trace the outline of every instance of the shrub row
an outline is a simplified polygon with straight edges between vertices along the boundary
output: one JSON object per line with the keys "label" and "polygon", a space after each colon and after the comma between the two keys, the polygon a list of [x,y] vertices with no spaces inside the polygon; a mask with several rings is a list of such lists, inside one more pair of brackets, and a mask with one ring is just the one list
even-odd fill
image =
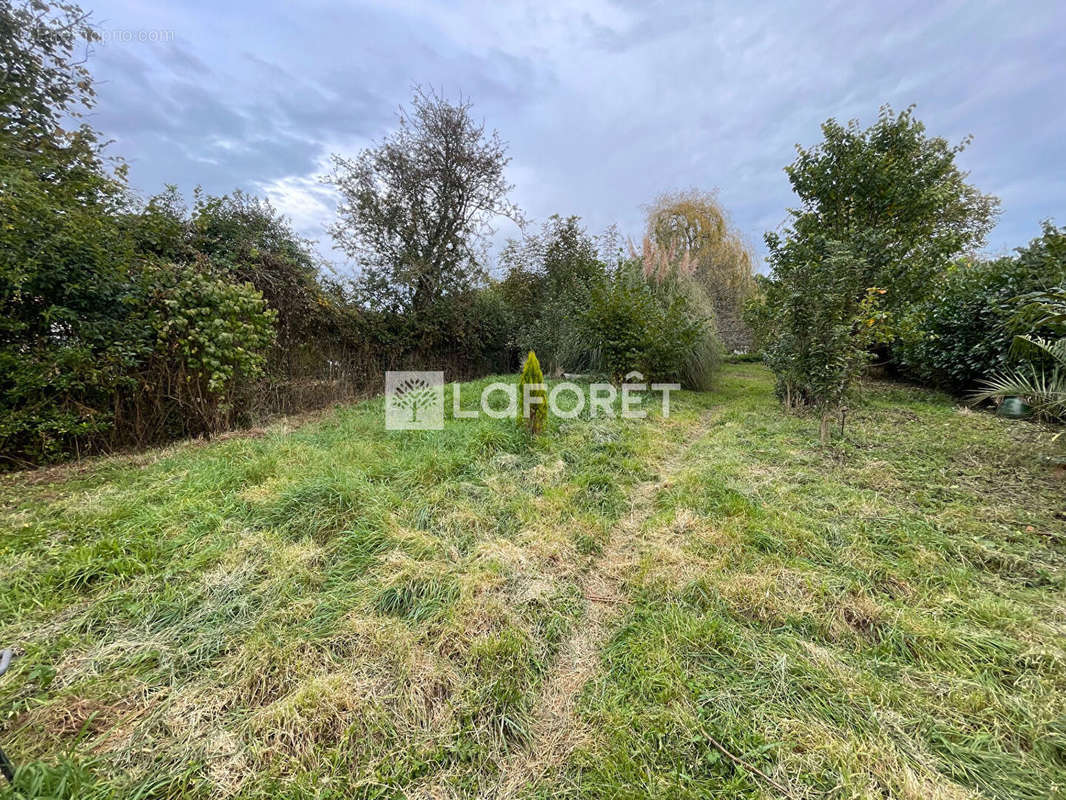
{"label": "shrub row", "polygon": [[1057,228],[1047,221],[1043,226],[1043,234],[1013,256],[987,260],[964,259],[951,266],[932,282],[927,296],[904,311],[898,324],[899,336],[891,351],[896,363],[907,378],[962,395],[974,391],[983,380],[1009,366],[1012,339],[1019,333],[1041,335],[1041,329],[1019,330],[1012,322],[1022,296],[1066,284],[1066,228]]}

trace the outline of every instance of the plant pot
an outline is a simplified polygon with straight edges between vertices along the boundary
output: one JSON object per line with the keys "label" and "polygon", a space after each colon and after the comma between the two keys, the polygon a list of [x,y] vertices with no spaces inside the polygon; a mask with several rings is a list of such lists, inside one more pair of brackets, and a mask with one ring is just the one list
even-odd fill
{"label": "plant pot", "polygon": [[1012,419],[1024,419],[1031,415],[1031,408],[1019,397],[1005,397],[996,410],[996,415],[1002,417]]}

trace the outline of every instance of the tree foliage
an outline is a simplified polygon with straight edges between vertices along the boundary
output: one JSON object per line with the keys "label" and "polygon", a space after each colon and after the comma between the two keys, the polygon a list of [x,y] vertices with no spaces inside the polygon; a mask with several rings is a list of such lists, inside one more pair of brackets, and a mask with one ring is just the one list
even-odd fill
{"label": "tree foliage", "polygon": [[277,311],[277,345],[283,348],[298,347],[300,342],[329,323],[339,308],[338,288],[324,281],[312,253],[311,243],[298,236],[289,223],[267,200],[236,191],[227,195],[213,196],[196,189],[191,210],[175,186],[148,199],[139,212],[126,216],[124,223],[137,253],[164,261],[182,264],[210,264],[210,269],[238,284],[248,283],[263,296],[268,306]]}
{"label": "tree foliage", "polygon": [[453,103],[430,91],[416,89],[410,108],[400,110],[399,128],[378,145],[364,150],[351,160],[335,154],[330,179],[340,192],[339,221],[330,229],[338,245],[361,264],[364,271],[363,289],[369,304],[392,309],[422,311],[447,294],[470,289],[482,274],[483,246],[495,217],[506,216],[520,220],[520,211],[506,197],[512,187],[505,178],[506,148],[495,131],[489,133],[471,117],[471,104],[461,99]]}
{"label": "tree foliage", "polygon": [[23,158],[32,159],[37,148],[60,146],[71,133],[64,129],[66,118],[76,119],[93,104],[95,95],[90,74],[85,64],[89,45],[99,38],[89,22],[89,16],[74,4],[35,2],[16,5],[6,1],[0,8],[0,67],[5,78],[0,84],[0,130],[9,143],[20,143],[25,146],[21,151]]}
{"label": "tree foliage", "polygon": [[592,289],[587,307],[579,316],[581,342],[593,367],[603,370],[616,383],[622,383],[626,374],[638,371],[648,380],[680,382],[688,388],[704,389],[708,387],[719,357],[719,344],[706,308],[701,309],[681,284],[669,279],[658,281],[645,276],[640,262],[630,260],[621,263]]}
{"label": "tree foliage", "polygon": [[511,310],[511,334],[509,344],[517,354],[536,349],[548,370],[585,368],[586,353],[575,345],[579,339],[577,327],[581,311],[587,308],[592,288],[606,276],[605,251],[609,246],[588,233],[576,216],[564,217],[554,214],[542,226],[540,232],[529,232],[520,240],[509,240],[498,259],[507,272],[497,288]]}
{"label": "tree foliage", "polygon": [[758,331],[765,363],[775,373],[777,393],[788,409],[811,408],[822,416],[822,436],[826,438],[828,416],[843,405],[857,378],[870,360],[869,347],[885,335],[884,315],[880,305],[884,290],[861,285],[868,272],[863,264],[842,242],[827,242],[808,248],[806,240],[782,239],[768,234],[769,260],[773,267],[773,279],[763,282],[758,300],[749,307],[749,320]]}
{"label": "tree foliage", "polygon": [[929,137],[910,109],[898,114],[885,105],[874,125],[864,131],[854,119],[845,126],[831,119],[822,126],[823,141],[809,150],[797,145],[797,159],[785,171],[802,204],[789,212],[791,219],[782,234],[766,233],[772,276],[761,284],[747,317],[757,329],[766,362],[775,373],[779,395],[789,408],[813,407],[822,413],[822,436],[826,439],[828,413],[841,406],[870,358],[870,348],[887,346],[897,333],[908,308],[924,299],[932,283],[959,255],[981,244],[994,219],[999,201],[970,187],[954,160],[969,140],[953,147],[940,137]]}
{"label": "tree foliage", "polygon": [[[986,260],[968,258],[959,260],[931,281],[924,298],[899,313],[896,329],[899,334],[892,347],[893,358],[907,377],[960,394],[971,391],[992,373],[1006,369],[1016,326],[1012,320],[1018,308],[1018,297],[1066,283],[1066,228],[1058,229],[1046,221],[1041,236],[1012,256]],[[1038,336],[1046,334],[1037,325],[1023,332]]]}
{"label": "tree foliage", "polygon": [[[875,124],[864,130],[855,119],[844,126],[832,118],[822,125],[823,141],[811,148],[797,147],[797,159],[785,170],[801,205],[790,212],[791,221],[784,238],[807,241],[806,249],[832,241],[846,246],[862,270],[855,286],[886,288],[885,304],[891,311],[923,298],[930,282],[959,255],[981,246],[997,215],[998,199],[981,193],[966,181],[968,175],[957,167],[956,157],[970,143],[968,138],[953,146],[941,137],[930,137],[910,107],[899,114],[884,105]],[[823,250],[818,257],[823,260],[829,255]]]}
{"label": "tree foliage", "polygon": [[127,202],[122,170],[112,170],[102,157],[96,133],[89,126],[64,127],[91,105],[94,93],[79,52],[95,39],[85,15],[73,5],[0,3],[0,139],[0,410],[0,443],[9,457],[24,450],[51,456],[64,451],[72,438],[106,429],[108,418],[98,410],[115,388],[126,381],[126,368],[139,357],[144,339],[122,335],[129,308],[122,300],[128,249],[115,220]]}

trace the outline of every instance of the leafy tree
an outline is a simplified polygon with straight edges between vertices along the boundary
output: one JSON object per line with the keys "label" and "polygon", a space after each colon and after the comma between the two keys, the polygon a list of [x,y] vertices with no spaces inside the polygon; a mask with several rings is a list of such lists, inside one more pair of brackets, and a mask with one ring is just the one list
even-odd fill
{"label": "leafy tree", "polygon": [[109,429],[109,400],[114,389],[128,380],[127,371],[151,344],[148,336],[127,330],[129,311],[125,270],[131,253],[115,219],[128,203],[121,165],[113,169],[103,158],[97,135],[88,125],[70,126],[93,101],[92,85],[80,52],[96,39],[84,13],[74,5],[34,2],[0,5],[0,155],[0,387],[0,447],[8,458],[35,460],[54,458],[87,436]]}
{"label": "leafy tree", "polygon": [[884,315],[878,307],[885,290],[861,285],[867,269],[842,242],[820,242],[809,248],[806,240],[767,237],[774,279],[763,282],[761,298],[750,307],[749,319],[758,331],[765,363],[775,373],[777,394],[788,409],[811,408],[822,416],[822,440],[828,439],[829,417],[844,404],[849,392],[870,358],[869,347],[884,335]]}
{"label": "leafy tree", "polygon": [[[78,51],[99,39],[89,22],[89,15],[73,4],[31,1],[18,4],[7,2],[0,5],[0,67],[5,78],[0,84],[0,128],[9,146],[17,144],[56,147],[71,135],[64,128],[64,119],[80,117],[84,109],[91,107],[95,95],[90,75]],[[20,153],[27,160],[37,155],[29,146]]]}
{"label": "leafy tree", "polygon": [[512,316],[511,346],[520,353],[532,349],[539,351],[549,370],[582,367],[583,352],[573,346],[577,338],[576,324],[581,311],[587,307],[591,289],[606,276],[606,266],[601,255],[602,245],[582,227],[578,217],[553,215],[543,225],[539,232],[529,233],[520,240],[510,240],[500,254],[500,262],[508,272],[498,288],[510,307]]}
{"label": "leafy tree", "polygon": [[923,298],[931,283],[958,255],[981,244],[994,219],[999,201],[967,184],[954,159],[969,141],[953,147],[940,137],[928,137],[910,108],[898,115],[885,105],[874,125],[864,131],[855,120],[844,126],[832,119],[823,124],[823,142],[808,150],[797,145],[797,160],[785,170],[802,206],[789,212],[792,219],[783,234],[765,234],[773,276],[761,286],[761,298],[749,308],[748,319],[757,327],[766,362],[775,373],[779,395],[789,408],[813,407],[822,414],[822,439],[827,438],[829,414],[841,406],[869,358],[868,348],[887,345],[905,308]]}
{"label": "leafy tree", "polygon": [[[854,257],[853,264],[862,271],[854,283],[861,296],[866,287],[878,286],[886,289],[885,307],[893,311],[924,297],[930,282],[959,255],[981,246],[997,215],[998,200],[969,185],[954,160],[969,142],[969,138],[954,147],[941,137],[930,137],[909,108],[898,114],[884,105],[875,124],[863,131],[855,119],[844,126],[832,119],[822,125],[823,141],[810,149],[797,146],[797,159],[785,170],[801,204],[793,210],[785,238],[804,241],[806,250],[831,241],[843,244]],[[830,254],[824,250],[816,257],[823,262]]]}
{"label": "leafy tree", "polygon": [[518,403],[517,420],[518,424],[526,427],[529,432],[535,435],[544,431],[547,420],[547,393],[541,368],[535,353],[531,350],[528,354],[521,373],[518,388]]}
{"label": "leafy tree", "polygon": [[471,117],[471,103],[462,100],[452,103],[437,94],[416,89],[410,110],[401,109],[398,129],[379,145],[364,150],[352,160],[334,154],[330,180],[340,191],[339,221],[330,229],[339,247],[359,261],[365,271],[361,289],[372,305],[400,310],[422,311],[447,294],[466,290],[482,276],[482,252],[494,219],[502,215],[520,221],[520,212],[506,197],[512,186],[505,181],[506,149],[495,130],[490,134]]}

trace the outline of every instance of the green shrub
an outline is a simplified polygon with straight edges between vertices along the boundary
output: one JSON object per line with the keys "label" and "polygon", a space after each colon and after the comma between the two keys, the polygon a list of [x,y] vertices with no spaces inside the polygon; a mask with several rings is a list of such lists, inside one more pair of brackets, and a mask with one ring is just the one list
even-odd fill
{"label": "green shrub", "polygon": [[766,236],[775,277],[760,284],[760,298],[749,307],[748,321],[756,329],[758,341],[763,345],[763,360],[775,375],[777,394],[789,409],[812,408],[822,414],[822,437],[827,437],[827,416],[842,404],[870,358],[869,347],[882,335],[884,315],[878,308],[883,289],[861,286],[866,271],[846,246],[836,242],[821,243],[807,239],[780,239],[773,234]]}
{"label": "green shrub", "polygon": [[[125,185],[125,167],[104,157],[98,133],[77,119],[93,102],[92,77],[81,58],[97,35],[78,6],[35,1],[0,5],[0,62],[18,66],[19,79],[0,84],[0,469],[35,465],[122,446],[143,445],[336,402],[376,388],[385,369],[442,367],[458,378],[510,367],[511,308],[498,291],[480,287],[481,273],[469,245],[480,237],[478,226],[433,239],[433,264],[414,263],[405,256],[394,263],[418,299],[411,314],[365,303],[357,287],[322,278],[312,248],[268,202],[239,192],[215,198],[197,190],[191,211],[175,188],[138,204]],[[465,154],[488,156],[490,163],[477,163],[479,174],[498,177],[503,152],[497,140],[483,141],[465,109],[422,96],[422,109],[463,124]],[[574,263],[552,256],[562,275]],[[382,296],[404,295],[404,286],[390,286]],[[491,192],[506,192],[497,180]]]}
{"label": "green shrub", "polygon": [[3,467],[50,461],[87,448],[90,439],[106,435],[112,426],[111,412],[113,393],[128,382],[128,369],[142,356],[147,338],[129,327],[125,272],[131,252],[116,221],[127,205],[123,174],[100,155],[102,146],[95,132],[75,119],[92,104],[91,78],[78,56],[95,38],[83,14],[75,6],[0,3],[0,60],[6,67],[0,85],[0,460]]}
{"label": "green shrub", "polygon": [[1016,297],[1066,282],[1066,228],[1057,229],[1049,223],[1044,223],[1043,235],[1017,251],[1017,255],[988,261],[966,261],[955,264],[936,279],[924,300],[910,307],[898,320],[899,339],[892,346],[892,356],[904,375],[914,380],[960,394],[972,390],[984,379],[1008,366],[1010,346],[1016,332],[1041,335],[1040,329],[1015,331],[1010,321],[1018,306]]}
{"label": "green shrub", "polygon": [[604,279],[607,269],[597,242],[580,224],[579,218],[554,215],[542,226],[541,231],[527,235],[520,241],[510,240],[499,256],[508,274],[496,287],[510,308],[512,331],[509,344],[516,358],[531,349],[540,353],[544,365],[550,372],[564,368],[575,370],[589,368],[579,329],[579,315],[587,307],[592,287]]}
{"label": "green shrub", "polygon": [[[993,372],[983,383],[982,389],[973,396],[975,401],[1015,396],[1023,398],[1039,419],[1060,422],[1066,421],[1066,287],[1057,287],[1049,291],[1032,293],[1018,299],[1019,308],[1010,322],[1015,330],[1025,331],[1014,337],[1010,352],[1011,359],[1022,364]],[[1048,335],[1036,335],[1037,329]]]}
{"label": "green shrub", "polygon": [[518,386],[518,400],[517,423],[526,427],[533,434],[538,434],[544,431],[547,420],[547,394],[542,371],[535,353],[531,350],[528,354],[522,370]]}
{"label": "green shrub", "polygon": [[677,381],[689,388],[704,389],[708,386],[721,350],[714,332],[709,309],[700,309],[685,285],[675,281],[659,283],[645,278],[638,263],[627,262],[620,265],[615,272],[592,289],[587,307],[580,315],[580,340],[592,367],[602,369],[615,383],[621,383],[628,373],[637,371],[650,381]]}
{"label": "green shrub", "polygon": [[643,263],[647,253],[621,260],[612,231],[597,239],[589,235],[576,218],[555,216],[551,217],[540,232],[508,243],[500,258],[508,270],[507,277],[495,287],[508,305],[513,333],[510,343],[518,352],[536,350],[549,370],[604,372],[617,383],[634,370],[649,379],[681,383],[689,388],[708,388],[722,349],[714,325],[714,304],[695,274],[686,274],[659,258],[654,265]]}
{"label": "green shrub", "polygon": [[214,432],[229,424],[235,390],[240,383],[249,384],[262,375],[266,351],[273,339],[276,312],[267,308],[261,293],[248,283],[236,284],[203,269],[166,265],[155,272],[163,279],[154,291],[151,317],[156,336],[156,353],[164,366],[152,376],[166,384],[155,388],[167,392],[191,418],[191,426]]}

